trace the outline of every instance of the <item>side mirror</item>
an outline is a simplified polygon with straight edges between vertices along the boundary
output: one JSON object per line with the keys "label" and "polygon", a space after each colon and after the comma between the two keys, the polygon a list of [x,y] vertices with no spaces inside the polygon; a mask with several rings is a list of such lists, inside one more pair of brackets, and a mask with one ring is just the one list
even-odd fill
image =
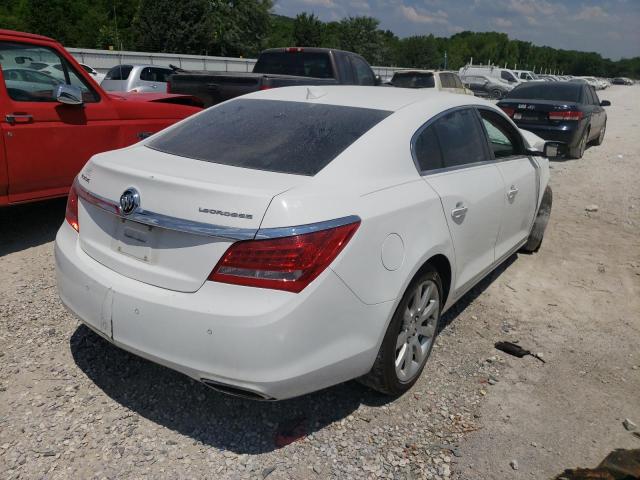
{"label": "side mirror", "polygon": [[80,88],[76,86],[64,84],[60,84],[56,87],[55,96],[57,101],[64,104],[73,105],[82,105],[83,103],[82,92]]}
{"label": "side mirror", "polygon": [[555,160],[560,159],[566,156],[567,152],[567,145],[562,142],[549,141],[545,141],[542,147],[542,150],[539,150],[539,144],[536,144],[536,147],[527,151],[531,155],[538,156],[542,156],[547,158],[551,160]]}
{"label": "side mirror", "polygon": [[600,104],[600,106],[605,107],[610,106],[611,104],[611,102],[607,100],[602,100]]}

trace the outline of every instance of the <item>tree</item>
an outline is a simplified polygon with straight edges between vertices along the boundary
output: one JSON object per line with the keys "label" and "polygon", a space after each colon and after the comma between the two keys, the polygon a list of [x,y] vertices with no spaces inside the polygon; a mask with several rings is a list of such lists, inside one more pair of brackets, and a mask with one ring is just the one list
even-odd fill
{"label": "tree", "polygon": [[302,13],[296,16],[293,26],[293,40],[295,46],[322,47],[324,39],[324,24],[313,14]]}
{"label": "tree", "polygon": [[367,59],[372,64],[379,64],[381,58],[380,51],[383,46],[381,34],[377,27],[380,22],[376,19],[371,17],[349,17],[339,22],[338,35],[339,44],[341,49],[352,51],[361,55]]}
{"label": "tree", "polygon": [[271,0],[209,0],[212,9],[209,18],[212,26],[213,38],[209,48],[210,53],[226,56],[256,56],[265,46],[271,25],[270,12],[272,5]]}
{"label": "tree", "polygon": [[211,3],[207,0],[182,0],[178,2],[174,0],[140,0],[136,17],[133,22],[134,28],[137,33],[136,44],[137,49],[144,51],[157,52],[171,52],[187,54],[203,54],[211,37],[209,17],[211,13]]}

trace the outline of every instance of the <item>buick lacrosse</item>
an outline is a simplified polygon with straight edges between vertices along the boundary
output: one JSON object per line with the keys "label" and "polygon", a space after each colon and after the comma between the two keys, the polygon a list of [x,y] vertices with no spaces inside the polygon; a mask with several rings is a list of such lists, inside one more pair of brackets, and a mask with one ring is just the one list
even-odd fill
{"label": "buick lacrosse", "polygon": [[401,395],[418,380],[433,347],[441,315],[486,274],[519,249],[530,253],[539,249],[551,208],[548,161],[560,147],[521,130],[495,105],[466,95],[369,87],[291,87],[258,92],[212,107],[131,147],[94,156],[82,169],[69,194],[66,218],[57,235],[55,247],[59,293],[64,304],[86,325],[119,347],[183,373],[218,390],[255,399],[285,399],[356,378],[385,394]]}

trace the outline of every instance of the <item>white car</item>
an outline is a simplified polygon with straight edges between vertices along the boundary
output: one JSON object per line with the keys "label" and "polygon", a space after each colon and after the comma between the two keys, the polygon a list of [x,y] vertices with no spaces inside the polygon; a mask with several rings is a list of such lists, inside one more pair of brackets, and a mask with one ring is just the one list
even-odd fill
{"label": "white car", "polygon": [[421,89],[430,88],[441,91],[452,93],[473,95],[473,92],[465,87],[457,73],[449,71],[425,70],[403,70],[395,72],[388,84],[395,87]]}
{"label": "white car", "polygon": [[519,249],[538,250],[552,205],[547,158],[558,145],[522,131],[493,103],[465,95],[377,87],[337,86],[333,87],[288,87],[257,92],[214,106],[128,148],[95,155],[80,172],[69,195],[66,218],[57,235],[55,249],[59,293],[63,303],[89,327],[119,347],[176,370],[223,392],[259,399],[285,399],[359,377],[367,384],[391,395],[403,394],[418,379],[432,348],[441,315],[483,277]]}
{"label": "white car", "polygon": [[101,86],[105,91],[114,92],[151,93],[166,92],[168,79],[174,72],[171,68],[155,65],[120,65],[110,68],[101,83]]}

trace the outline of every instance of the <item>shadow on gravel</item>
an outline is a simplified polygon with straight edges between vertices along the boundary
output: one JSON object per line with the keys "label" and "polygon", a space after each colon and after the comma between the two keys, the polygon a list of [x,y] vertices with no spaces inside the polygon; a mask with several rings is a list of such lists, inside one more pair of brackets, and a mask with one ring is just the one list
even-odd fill
{"label": "shadow on gravel", "polygon": [[[117,402],[149,420],[210,446],[239,453],[256,454],[275,450],[302,436],[306,436],[350,415],[362,404],[375,407],[384,405],[394,399],[377,393],[353,381],[300,397],[277,402],[263,402],[251,401],[220,394],[181,374],[131,354],[112,345],[81,324],[70,339],[71,352],[78,367],[107,395]],[[463,297],[443,318],[444,329],[513,262],[517,255],[513,256]]]}
{"label": "shadow on gravel", "polygon": [[64,220],[66,198],[51,200],[21,205],[0,208],[0,257],[5,255],[49,242],[54,240],[57,231]]}

